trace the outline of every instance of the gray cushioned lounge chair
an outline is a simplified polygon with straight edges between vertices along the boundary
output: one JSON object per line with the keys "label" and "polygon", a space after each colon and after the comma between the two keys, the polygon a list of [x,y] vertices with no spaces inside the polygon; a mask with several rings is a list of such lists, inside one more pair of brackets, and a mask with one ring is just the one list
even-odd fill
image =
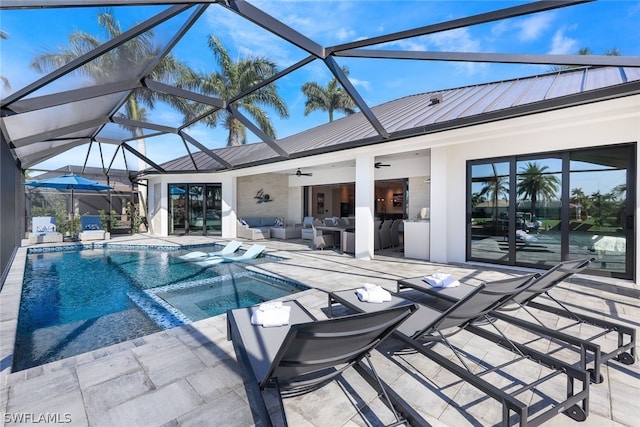
{"label": "gray cushioned lounge chair", "polygon": [[[613,359],[625,364],[633,364],[636,358],[636,331],[634,327],[603,319],[576,313],[548,293],[554,287],[571,276],[584,270],[595,258],[560,262],[536,279],[527,289],[515,296],[492,314],[493,317],[537,334],[558,340],[570,345],[572,349],[579,353],[581,368],[590,371],[592,382],[599,383],[603,381],[601,364]],[[415,289],[451,303],[457,302],[476,287],[465,284],[451,288],[432,288],[420,278],[397,280],[397,291],[406,288]],[[565,318],[571,319],[571,323],[563,322],[561,327],[551,323],[534,314],[528,307],[552,313]],[[570,330],[581,325],[589,325],[594,331],[591,336],[579,336]],[[610,338],[607,343],[615,343],[617,338],[617,346],[609,352],[599,344],[608,334]],[[521,308],[533,321],[526,320],[521,317],[508,314],[508,312]],[[553,306],[543,303],[543,296],[556,305]],[[588,367],[592,362],[592,368]]]}
{"label": "gray cushioned lounge chair", "polygon": [[[369,358],[369,353],[416,310],[416,305],[410,304],[363,315],[350,316],[337,319],[317,320],[295,300],[283,303],[291,308],[289,325],[277,327],[264,327],[251,324],[251,316],[258,307],[235,309],[228,312],[228,338],[232,340],[238,361],[244,365],[250,403],[256,412],[261,425],[271,425],[272,419],[266,407],[263,392],[266,388],[275,388],[279,396],[282,421],[286,426],[286,416],[281,398],[312,392],[333,380],[351,366],[385,397],[395,415],[398,423],[404,422],[403,418],[410,422],[414,421],[419,425],[425,422],[413,410],[397,400],[395,393],[387,388],[377,376]],[[369,363],[368,369],[361,363],[365,360]]]}
{"label": "gray cushioned lounge chair", "polygon": [[[513,412],[517,415],[519,426],[539,425],[564,410],[574,420],[585,420],[588,414],[589,376],[587,372],[560,361],[543,353],[506,339],[503,334],[499,344],[516,353],[519,357],[497,366],[486,366],[485,362],[472,370],[465,361],[465,354],[455,347],[448,338],[455,333],[468,328],[473,332],[473,323],[480,319],[492,324],[489,314],[530,286],[538,275],[528,275],[479,285],[443,312],[420,303],[418,309],[409,319],[399,326],[394,335],[412,349],[425,356],[502,404],[502,425],[511,425]],[[403,294],[413,293],[416,299],[409,299],[393,293],[391,301],[375,304],[360,301],[354,290],[333,292],[329,293],[329,315],[331,316],[333,303],[339,303],[348,309],[360,312],[372,312],[418,301],[426,296],[416,291],[407,291]],[[512,385],[497,388],[492,381],[483,376],[488,373],[504,372],[503,378],[514,380],[507,368],[525,359],[536,362],[547,371],[545,376],[528,383],[522,378],[515,379]],[[565,376],[566,393],[552,396],[545,394],[543,384],[561,375]],[[458,363],[435,350],[431,344],[444,343],[456,356]],[[540,401],[530,402],[522,391],[537,389],[538,399],[542,397],[547,405],[542,405]],[[498,345],[492,339],[487,346]],[[558,381],[552,385],[558,386]]]}

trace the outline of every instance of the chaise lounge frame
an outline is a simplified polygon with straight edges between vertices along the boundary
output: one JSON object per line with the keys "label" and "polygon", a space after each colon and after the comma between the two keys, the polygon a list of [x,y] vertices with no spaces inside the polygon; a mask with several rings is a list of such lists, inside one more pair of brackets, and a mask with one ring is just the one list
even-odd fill
{"label": "chaise lounge frame", "polygon": [[351,366],[384,398],[396,419],[395,426],[408,422],[412,425],[426,425],[425,421],[379,378],[369,356],[370,352],[388,336],[418,308],[414,305],[407,305],[373,313],[363,314],[338,319],[316,320],[297,300],[283,303],[291,308],[290,325],[266,328],[251,324],[251,316],[259,307],[253,307],[230,310],[227,314],[227,338],[232,341],[237,359],[246,367],[243,371],[251,406],[256,411],[259,422],[265,426],[273,424],[262,393],[268,388],[274,388],[278,396],[282,422],[286,425],[286,415],[282,399],[314,391],[335,379]]}
{"label": "chaise lounge frame", "polygon": [[[594,258],[560,262],[536,279],[525,291],[513,297],[511,301],[491,313],[492,317],[537,334],[554,339],[573,346],[579,352],[581,368],[591,373],[591,382],[598,383],[603,382],[602,364],[610,360],[616,360],[628,365],[634,363],[636,358],[636,328],[616,322],[576,313],[549,294],[550,290],[563,281],[587,268]],[[450,303],[456,303],[468,293],[473,291],[474,286],[465,284],[452,288],[434,288],[427,284],[420,278],[397,280],[397,293],[407,288],[414,289]],[[548,326],[527,307],[531,307],[575,321],[557,330]],[[603,330],[590,338],[580,338],[562,331],[578,324],[587,324]],[[617,333],[617,348],[607,353],[595,340],[610,333]],[[473,332],[503,344],[502,338],[485,330],[476,327]],[[506,313],[522,308],[535,322],[529,321]],[[543,294],[556,304],[556,307],[533,300]],[[588,367],[591,360],[593,367]]]}
{"label": "chaise lounge frame", "polygon": [[[555,370],[548,375],[530,384],[526,384],[511,393],[499,388],[482,378],[482,374],[473,373],[467,366],[460,353],[448,340],[449,332],[453,327],[454,333],[465,329],[480,318],[490,323],[489,313],[494,309],[499,307],[532,284],[538,274],[514,278],[492,282],[488,285],[481,284],[463,298],[442,312],[422,304],[418,304],[418,310],[394,332],[394,336],[419,353],[427,357],[502,404],[502,425],[506,426],[510,425],[511,415],[515,412],[520,426],[537,426],[547,421],[560,412],[564,412],[574,420],[583,421],[589,414],[589,373],[533,349],[509,340],[502,333],[501,338],[508,343],[510,349],[520,356],[512,361],[484,372],[488,373],[525,359],[529,359]],[[543,382],[559,375],[566,375],[566,399],[543,411],[531,419],[528,405],[515,397],[524,391],[533,390]],[[419,301],[405,298],[396,294],[392,294],[391,301],[378,304],[373,304],[360,301],[356,295],[355,289],[328,293],[328,308],[329,316],[333,316],[333,305],[337,303],[356,312],[369,312],[405,304],[413,304]],[[461,365],[434,351],[429,344],[441,341],[454,352]]]}

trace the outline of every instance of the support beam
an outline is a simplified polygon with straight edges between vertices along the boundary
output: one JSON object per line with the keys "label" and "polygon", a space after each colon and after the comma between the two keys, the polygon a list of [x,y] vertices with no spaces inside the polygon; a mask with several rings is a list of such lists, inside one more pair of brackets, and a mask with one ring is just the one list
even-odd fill
{"label": "support beam", "polygon": [[528,54],[513,54],[482,52],[445,52],[390,50],[362,49],[353,49],[334,53],[334,56],[360,58],[395,59],[420,60],[463,62],[504,63],[529,64],[565,65],[640,67],[640,57],[636,56],[576,55]]}
{"label": "support beam", "polygon": [[157,164],[153,162],[145,156],[140,153],[136,150],[126,144],[123,144],[119,147],[122,147],[124,151],[125,149],[131,153],[138,158],[142,160],[158,171],[162,173],[166,173],[166,170],[165,170]]}
{"label": "support beam", "polygon": [[222,165],[226,168],[230,168],[233,166],[221,157],[211,150],[202,144],[194,138],[182,130],[178,134],[184,139],[201,150],[201,151],[209,156]]}
{"label": "support beam", "polygon": [[374,128],[379,135],[385,139],[389,137],[389,134],[373,113],[359,93],[344,73],[340,67],[332,57],[324,59],[327,66],[351,97],[361,111]]}
{"label": "support beam", "polygon": [[135,37],[187,10],[191,6],[174,6],[125,32],[98,47],[68,63],[34,82],[22,89],[15,92],[2,100],[2,108],[8,106],[14,102],[25,97],[50,83],[55,80],[75,70],[100,56],[105,53],[120,46]]}
{"label": "support beam", "polygon": [[262,11],[254,6],[243,0],[228,0],[229,8],[255,24],[284,39],[316,57],[321,58],[325,58],[325,51],[324,47],[310,39],[288,26]]}
{"label": "support beam", "polygon": [[355,259],[371,260],[374,256],[374,231],[374,219],[375,179],[374,156],[369,154],[361,154],[356,157],[355,176],[355,214],[356,218],[355,241]]}
{"label": "support beam", "polygon": [[546,0],[542,1],[535,1],[521,5],[493,11],[425,26],[375,37],[335,46],[326,49],[331,52],[335,52],[375,45],[441,32],[448,31],[454,29],[476,25],[535,13],[594,1],[596,0]]}
{"label": "support beam", "polygon": [[231,105],[227,106],[227,111],[234,117],[238,120],[252,132],[283,158],[288,158],[289,154],[273,139],[265,133],[238,110]]}

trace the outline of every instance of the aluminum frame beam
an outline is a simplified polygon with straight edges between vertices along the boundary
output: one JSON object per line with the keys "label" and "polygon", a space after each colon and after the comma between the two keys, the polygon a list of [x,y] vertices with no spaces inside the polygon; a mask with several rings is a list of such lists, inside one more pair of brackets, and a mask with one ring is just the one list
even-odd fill
{"label": "aluminum frame beam", "polygon": [[137,36],[147,31],[151,28],[176,16],[192,6],[175,6],[160,13],[149,20],[137,25],[125,32],[84,55],[83,55],[48,74],[22,89],[10,95],[1,102],[1,107],[5,107],[45,86],[55,80],[73,71],[103,54],[125,43],[132,38]]}
{"label": "aluminum frame beam", "polygon": [[231,105],[227,106],[227,111],[231,114],[264,142],[272,149],[281,157],[285,158],[289,158],[289,153],[282,148],[276,141],[265,133],[245,116],[237,109]]}
{"label": "aluminum frame beam", "polygon": [[40,0],[3,0],[0,6],[0,10],[19,9],[65,8],[76,7],[101,7],[147,5],[173,5],[184,4],[191,5],[204,3],[206,4],[219,3],[223,0],[129,0]]}
{"label": "aluminum frame beam", "polygon": [[596,0],[539,0],[526,4],[493,11],[425,26],[403,31],[392,33],[385,35],[333,46],[326,50],[333,52],[365,47],[420,36],[486,23],[555,9],[594,1]]}
{"label": "aluminum frame beam", "polygon": [[225,160],[220,156],[202,144],[190,135],[182,130],[177,133],[182,137],[182,138],[198,148],[204,153],[227,168],[233,167],[234,166]]}
{"label": "aluminum frame beam", "polygon": [[483,52],[448,52],[387,50],[365,49],[354,49],[336,52],[334,56],[361,58],[384,59],[427,60],[454,62],[479,62],[529,64],[564,65],[605,66],[640,67],[640,57],[636,56],[576,55],[528,54],[511,54]]}

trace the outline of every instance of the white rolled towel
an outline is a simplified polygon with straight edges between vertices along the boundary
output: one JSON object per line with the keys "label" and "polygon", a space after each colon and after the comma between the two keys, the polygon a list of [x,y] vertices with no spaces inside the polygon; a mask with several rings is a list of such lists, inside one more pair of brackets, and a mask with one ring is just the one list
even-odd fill
{"label": "white rolled towel", "polygon": [[291,306],[280,306],[276,308],[268,308],[264,310],[258,309],[252,314],[251,321],[252,325],[261,325],[264,327],[274,327],[283,326],[289,324],[290,312]]}
{"label": "white rolled towel", "polygon": [[424,281],[433,287],[444,288],[451,287],[455,287],[460,285],[459,281],[454,279],[451,274],[443,273],[436,273],[432,275],[423,277],[423,281]]}
{"label": "white rolled towel", "polygon": [[388,291],[381,287],[377,285],[369,284],[364,284],[363,287],[356,290],[356,294],[361,301],[373,303],[379,303],[391,301],[391,295]]}

